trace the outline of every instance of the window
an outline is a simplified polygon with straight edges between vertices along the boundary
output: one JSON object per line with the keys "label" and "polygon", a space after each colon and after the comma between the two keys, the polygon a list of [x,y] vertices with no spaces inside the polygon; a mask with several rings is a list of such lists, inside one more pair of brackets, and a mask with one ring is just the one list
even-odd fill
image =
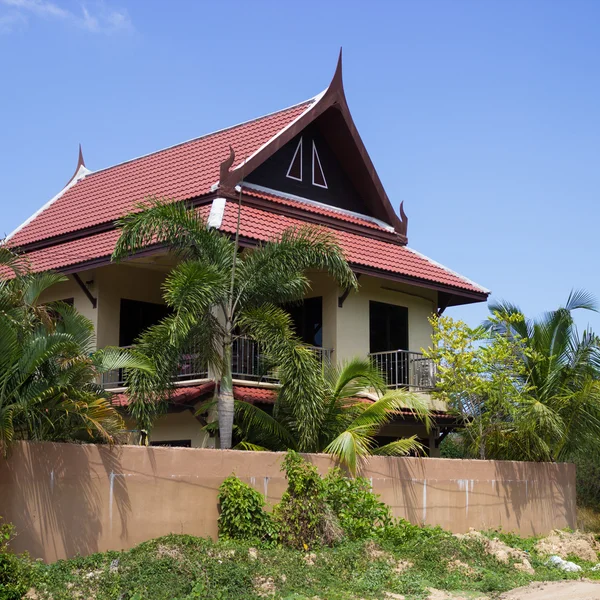
{"label": "window", "polygon": [[297,180],[302,182],[303,170],[303,164],[302,153],[303,141],[302,136],[299,141],[286,175],[289,178]]}
{"label": "window", "polygon": [[327,189],[327,185],[318,153],[313,139],[312,146],[312,181],[313,185]]}
{"label": "window", "polygon": [[408,350],[408,309],[405,307],[379,302],[371,301],[369,311],[370,353],[395,350]]}
{"label": "window", "polygon": [[149,327],[158,323],[171,312],[166,305],[138,301],[121,299],[120,316],[119,345],[124,346],[132,345],[142,332],[143,332]]}
{"label": "window", "polygon": [[302,340],[305,343],[313,346],[322,347],[322,331],[323,327],[322,310],[322,297],[307,298],[300,304],[289,305],[285,307],[292,319],[296,333]]}

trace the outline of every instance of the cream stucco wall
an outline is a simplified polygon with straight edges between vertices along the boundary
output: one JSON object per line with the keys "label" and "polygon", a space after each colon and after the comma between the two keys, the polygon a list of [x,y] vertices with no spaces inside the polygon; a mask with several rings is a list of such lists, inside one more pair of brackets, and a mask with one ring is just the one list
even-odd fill
{"label": "cream stucco wall", "polygon": [[155,422],[150,435],[150,442],[185,440],[190,439],[192,447],[197,448],[215,448],[214,438],[210,438],[206,432],[202,431],[202,426],[189,409],[178,413],[170,413],[162,416]]}
{"label": "cream stucco wall", "polygon": [[[369,351],[369,303],[371,300],[408,307],[409,350],[419,352],[431,344],[431,327],[428,321],[437,304],[437,291],[394,282],[385,279],[362,275],[359,281],[359,290],[348,295],[342,307],[338,307],[338,298],[343,292],[327,274],[312,271],[309,275],[311,287],[306,297],[323,296],[323,347],[334,349],[333,358],[337,361],[345,360],[358,356],[366,356]],[[130,264],[108,266],[79,274],[82,280],[87,282],[91,292],[97,297],[97,308],[93,309],[89,300],[71,277],[68,282],[59,284],[44,294],[42,301],[49,301],[73,297],[76,309],[92,320],[96,329],[98,347],[119,344],[120,302],[122,298],[155,303],[163,303],[161,286],[167,274],[167,270],[158,270]]]}
{"label": "cream stucco wall", "polygon": [[166,276],[166,272],[125,264],[121,265],[111,265],[97,270],[98,302],[98,322],[97,335],[99,347],[119,344],[120,304],[121,299],[126,299],[163,304],[161,286]]}
{"label": "cream stucco wall", "polygon": [[[74,279],[72,275],[68,275],[68,281],[57,284],[44,291],[40,297],[40,303],[46,303],[73,298],[75,307],[79,313],[91,320],[97,332],[98,326],[98,309],[93,307],[91,302]],[[82,281],[85,282],[92,295],[97,297],[97,287],[96,276],[97,270],[81,271],[79,275]]]}
{"label": "cream stucco wall", "polygon": [[424,288],[402,284],[379,278],[364,276],[359,279],[359,292],[351,292],[346,299],[342,308],[336,308],[336,324],[335,349],[337,360],[344,360],[357,356],[366,356],[369,352],[369,301],[377,301],[407,307],[408,311],[409,350],[417,352],[430,346],[432,329],[428,319],[435,311],[437,300],[437,292]]}

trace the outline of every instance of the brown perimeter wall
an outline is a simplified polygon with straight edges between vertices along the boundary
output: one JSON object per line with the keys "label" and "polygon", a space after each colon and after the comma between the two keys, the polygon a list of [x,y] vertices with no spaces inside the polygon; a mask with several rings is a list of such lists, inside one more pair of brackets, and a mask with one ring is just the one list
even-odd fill
{"label": "brown perimeter wall", "polygon": [[[106,446],[40,443],[21,443],[16,445],[7,460],[0,458],[0,516],[16,526],[18,535],[13,545],[15,551],[27,551],[34,557],[49,561],[111,549],[127,549],[143,541],[173,532],[217,537],[217,490],[224,478],[233,473],[266,495],[269,504],[276,503],[287,484],[279,468],[283,455],[279,453],[226,451],[203,449],[121,446],[110,448]],[[575,467],[570,464],[546,464],[490,461],[378,457],[370,460],[363,472],[383,501],[391,506],[394,514],[416,523],[436,524],[455,532],[499,527],[525,535],[546,533],[554,528],[575,527]],[[306,455],[324,474],[333,464],[326,455]]]}

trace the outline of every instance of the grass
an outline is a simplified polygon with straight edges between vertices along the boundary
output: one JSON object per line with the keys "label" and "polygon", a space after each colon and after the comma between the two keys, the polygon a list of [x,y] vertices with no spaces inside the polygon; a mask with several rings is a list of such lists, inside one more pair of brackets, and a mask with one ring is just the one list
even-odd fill
{"label": "grass", "polygon": [[[533,547],[534,541],[504,534],[504,541],[529,552],[535,575],[524,573],[486,553],[482,541],[458,538],[438,529],[423,529],[421,533],[398,537],[394,534],[375,540],[342,543],[335,547],[305,552],[270,546],[254,546],[248,543],[207,540],[184,535],[171,535],[144,543],[128,551],[100,553],[47,565],[40,562],[33,562],[29,584],[40,599],[69,600],[76,598],[95,598],[99,600],[126,600],[257,599],[266,597],[285,600],[305,600],[317,598],[322,600],[383,599],[386,592],[405,595],[408,600],[419,600],[428,597],[427,587],[492,595],[538,580],[570,579],[577,576],[545,566],[545,558],[537,556]],[[587,564],[583,575],[600,579],[600,572],[592,572]]]}
{"label": "grass", "polygon": [[578,506],[577,511],[577,521],[578,529],[595,534],[600,534],[600,508],[587,507],[583,506]]}

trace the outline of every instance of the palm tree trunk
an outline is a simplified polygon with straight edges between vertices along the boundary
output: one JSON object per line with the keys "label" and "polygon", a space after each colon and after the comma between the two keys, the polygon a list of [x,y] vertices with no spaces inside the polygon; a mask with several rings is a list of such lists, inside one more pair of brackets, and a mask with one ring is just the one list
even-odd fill
{"label": "palm tree trunk", "polygon": [[230,449],[232,446],[232,434],[234,415],[234,403],[232,377],[232,344],[230,336],[224,343],[223,350],[223,372],[219,386],[218,397],[218,413],[219,423],[220,449]]}

